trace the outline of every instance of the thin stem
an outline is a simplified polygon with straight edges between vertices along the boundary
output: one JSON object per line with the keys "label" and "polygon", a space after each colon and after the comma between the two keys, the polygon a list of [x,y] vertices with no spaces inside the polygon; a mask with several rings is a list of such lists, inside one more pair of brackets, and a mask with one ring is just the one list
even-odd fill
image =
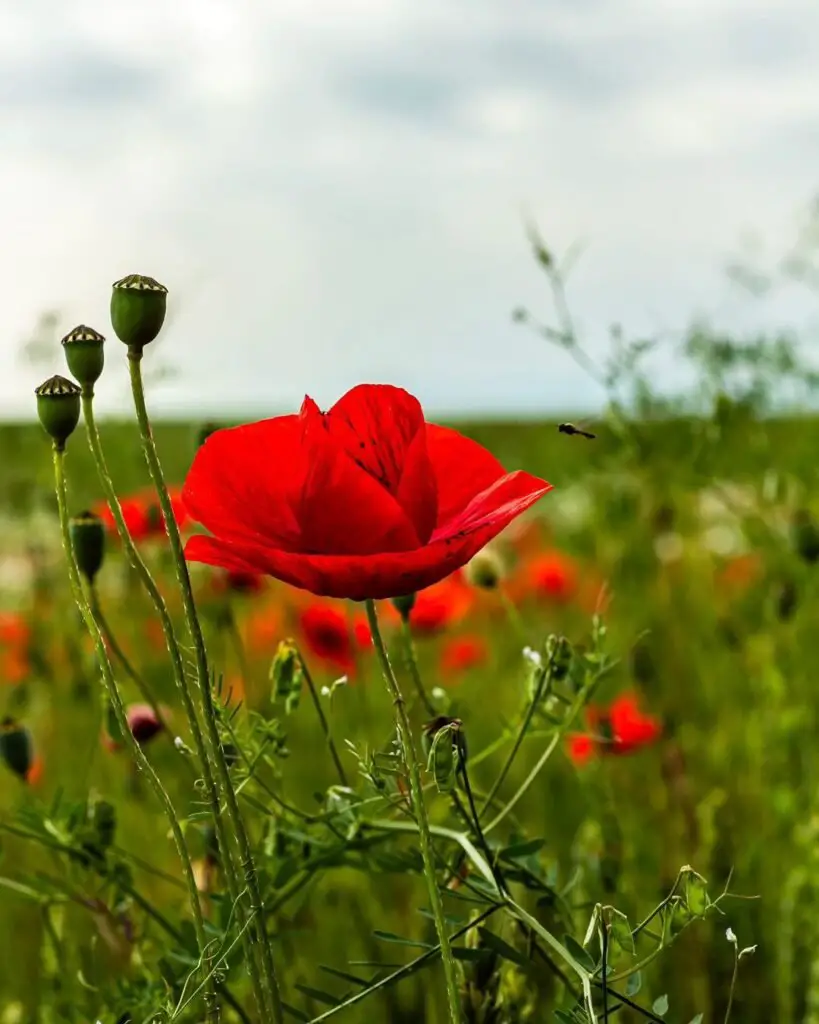
{"label": "thin stem", "polygon": [[115,681],[102,634],[84,592],[70,534],[64,462],[64,450],[55,444],[53,451],[54,472],[63,547],[66,555],[70,583],[74,599],[94,644],[104,685],[119,727],[138,767],[145,775],[158,800],[162,805],[169,823],[186,882],[205,983],[204,996],[207,1022],[218,1023],[219,1013],[209,960],[208,945],[194,873],[182,830],[172,802],[159,777],[130,730],[125,709]]}
{"label": "thin stem", "polygon": [[88,587],[89,604],[105,641],[114,657],[121,665],[124,672],[134,683],[143,699],[151,708],[164,731],[168,733],[168,728],[159,705],[144,680],[135,669],[120,645],[101,607],[98,590],[95,583],[90,583]]}
{"label": "thin stem", "polygon": [[[426,963],[435,958],[440,951],[440,946],[435,946],[421,954],[409,963],[397,969],[391,974],[372,984],[349,999],[316,1017],[311,1020],[309,1024],[319,1024],[331,1018],[341,1011],[363,1000],[377,991],[393,984],[402,978],[414,973]],[[501,904],[494,904],[452,934],[452,939],[457,939],[472,929],[477,927],[500,909]]]}
{"label": "thin stem", "polygon": [[[284,1016],[275,970],[270,939],[264,924],[264,910],[252,851],[220,739],[217,721],[218,715],[212,692],[210,672],[204,638],[195,605],[192,588],[177,523],[154,442],[145,400],[141,369],[142,352],[128,348],[128,361],[132,393],[144,452],[152,480],[158,496],[168,536],[177,578],[180,588],[186,624],[193,644],[206,738],[208,758],[215,767],[226,799],[227,823],[237,840],[250,902],[252,928],[246,933],[254,936],[259,947],[264,990],[275,1024],[283,1024]],[[224,847],[223,856],[229,852]]]}
{"label": "thin stem", "polygon": [[418,698],[423,705],[427,713],[432,717],[438,716],[438,712],[432,703],[423,684],[418,666],[417,656],[408,618],[401,615],[401,630],[407,664],[410,676]]}
{"label": "thin stem", "polygon": [[348,787],[348,780],[330,729],[329,723],[322,707],[318,693],[308,667],[300,652],[298,656],[307,685],[330,753],[341,782],[344,787]]}
{"label": "thin stem", "polygon": [[[105,458],[94,412],[92,388],[83,388],[82,405],[87,437],[104,493],[127,557],[154,606],[159,618],[170,657],[176,686],[179,691],[190,729],[201,771],[219,846],[221,865],[232,905],[239,907],[240,891],[237,868],[234,863],[230,839],[221,809],[219,796],[181,652],[167,605],[151,573],[136,546],[127,527]],[[264,1009],[264,994],[250,934],[243,930],[245,957],[255,1000],[260,1009]],[[240,912],[239,925],[241,931],[243,920]]]}
{"label": "thin stem", "polygon": [[524,739],[529,729],[535,713],[539,705],[548,680],[550,665],[548,664],[538,669],[538,674],[535,689],[517,733],[512,747],[498,776],[484,799],[481,809],[482,814],[491,803],[505,780],[515,760]]}
{"label": "thin stem", "polygon": [[445,921],[443,904],[435,873],[432,837],[423,792],[419,765],[412,737],[411,728],[404,699],[390,661],[380,629],[374,601],[370,598],[365,603],[371,634],[381,665],[388,691],[393,699],[404,765],[409,778],[412,805],[417,824],[420,845],[432,912],[439,940],[446,985],[450,1024],[461,1024],[460,1002],[457,975]]}

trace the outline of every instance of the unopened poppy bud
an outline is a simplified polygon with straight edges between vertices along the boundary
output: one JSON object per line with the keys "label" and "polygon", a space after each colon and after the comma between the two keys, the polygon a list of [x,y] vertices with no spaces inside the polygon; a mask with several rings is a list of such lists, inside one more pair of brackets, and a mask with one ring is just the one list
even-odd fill
{"label": "unopened poppy bud", "polygon": [[84,511],[70,520],[69,529],[76,560],[81,573],[88,579],[89,583],[93,582],[103,563],[105,548],[105,527],[100,517],[89,511]]}
{"label": "unopened poppy bud", "polygon": [[274,686],[274,700],[283,700],[287,709],[292,710],[297,706],[302,687],[303,677],[303,668],[300,655],[296,644],[291,640],[285,640],[280,642],[270,668],[270,678]]}
{"label": "unopened poppy bud", "polygon": [[467,564],[465,568],[465,575],[468,582],[475,587],[482,589],[491,590],[497,588],[503,576],[503,563],[497,552],[489,548],[485,548],[474,556]]}
{"label": "unopened poppy bud", "polygon": [[551,635],[547,641],[547,654],[551,668],[551,672],[553,680],[561,680],[565,678],[571,665],[573,651],[570,643],[566,637]]}
{"label": "unopened poppy bud", "polygon": [[162,725],[158,718],[156,712],[149,704],[130,704],[126,710],[126,715],[130,731],[137,743],[143,746],[152,740],[162,729]]}
{"label": "unopened poppy bud", "polygon": [[793,543],[799,557],[809,565],[819,561],[819,528],[813,516],[808,510],[800,509],[795,514],[793,520]]}
{"label": "unopened poppy bud", "polygon": [[110,309],[112,325],[117,336],[132,351],[141,353],[144,347],[156,338],[162,327],[166,314],[167,288],[151,277],[140,275],[129,275],[114,283]]}
{"label": "unopened poppy bud", "polygon": [[66,442],[76,427],[80,416],[80,398],[81,390],[74,382],[56,374],[35,389],[38,415],[42,426],[52,439],[59,450],[63,450]]}
{"label": "unopened poppy bud", "polygon": [[26,780],[35,760],[33,743],[30,732],[23,726],[10,717],[6,717],[0,724],[0,757],[7,767],[21,779]]}
{"label": "unopened poppy bud", "polygon": [[104,337],[94,329],[84,325],[78,325],[62,339],[67,366],[74,377],[83,387],[91,388],[101,375],[104,365]]}
{"label": "unopened poppy bud", "polygon": [[391,599],[391,603],[398,612],[404,622],[408,622],[416,601],[416,593],[396,597]]}

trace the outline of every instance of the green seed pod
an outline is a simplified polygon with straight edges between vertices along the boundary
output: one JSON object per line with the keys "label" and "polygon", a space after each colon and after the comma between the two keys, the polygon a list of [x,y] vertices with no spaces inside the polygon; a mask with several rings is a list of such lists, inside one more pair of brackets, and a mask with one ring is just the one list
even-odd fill
{"label": "green seed pod", "polygon": [[34,751],[32,738],[28,730],[9,716],[0,723],[0,757],[7,767],[20,778],[25,781],[34,762]]}
{"label": "green seed pod", "polygon": [[101,518],[92,512],[84,511],[70,520],[69,529],[74,551],[80,571],[87,579],[89,583],[93,582],[103,563],[105,548],[105,529]]}
{"label": "green seed pod", "polygon": [[297,705],[303,684],[303,669],[298,649],[295,643],[291,640],[285,640],[280,642],[270,668],[270,678],[274,685],[274,700],[284,700],[287,712],[293,711]]}
{"label": "green seed pod", "polygon": [[407,595],[399,596],[391,599],[391,602],[400,615],[404,622],[408,621],[416,600],[416,595],[413,593]]}
{"label": "green seed pod", "polygon": [[162,327],[166,313],[168,289],[154,279],[143,275],[129,275],[114,283],[110,308],[112,325],[117,336],[132,351],[141,353],[144,347],[156,338]]}
{"label": "green seed pod", "polygon": [[481,589],[492,590],[497,588],[503,576],[503,563],[498,553],[490,548],[485,548],[473,557],[467,564],[465,568],[465,575],[468,582],[472,585]]}
{"label": "green seed pod", "polygon": [[447,725],[436,732],[432,740],[428,762],[428,770],[433,776],[437,790],[442,793],[451,793],[455,787],[457,764],[456,749],[453,742],[453,730],[452,725]]}
{"label": "green seed pod", "polygon": [[81,390],[74,382],[56,374],[35,389],[38,415],[44,429],[53,440],[58,450],[63,450],[66,442],[78,424],[81,404],[80,399]]}
{"label": "green seed pod", "polygon": [[67,366],[74,377],[84,388],[91,388],[101,375],[104,365],[104,337],[93,329],[84,325],[76,327],[63,338],[61,343],[64,349]]}

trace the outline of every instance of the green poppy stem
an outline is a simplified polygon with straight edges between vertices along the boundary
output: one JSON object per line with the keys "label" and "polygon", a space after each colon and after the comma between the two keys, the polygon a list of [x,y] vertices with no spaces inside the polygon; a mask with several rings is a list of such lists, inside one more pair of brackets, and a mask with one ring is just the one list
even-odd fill
{"label": "green poppy stem", "polygon": [[107,503],[112,515],[126,555],[158,614],[166,645],[170,654],[174,679],[182,700],[200,767],[220,850],[220,863],[232,905],[237,907],[244,945],[245,957],[255,1000],[262,1013],[265,1005],[260,973],[256,960],[250,932],[242,927],[243,917],[241,912],[239,876],[221,808],[219,795],[196,709],[191,684],[186,674],[183,658],[168,608],[149,569],[136,546],[128,529],[105,458],[94,412],[92,387],[84,387],[82,394],[82,407],[88,441]]}
{"label": "green poppy stem", "polygon": [[219,1013],[204,924],[198,890],[189,854],[179,820],[172,802],[159,777],[129,728],[126,712],[115,680],[103,637],[84,592],[70,534],[63,448],[55,443],[53,447],[53,459],[56,490],[63,546],[68,564],[69,579],[73,596],[88,631],[93,640],[103,682],[119,727],[137,765],[144,774],[166,814],[183,871],[192,913],[203,979],[206,1020],[210,1024],[218,1024]]}
{"label": "green poppy stem", "polygon": [[153,437],[146,405],[141,369],[142,349],[128,348],[128,359],[131,388],[144,452],[149,470],[159,501],[166,527],[177,579],[181,593],[185,619],[194,649],[208,757],[215,769],[226,801],[227,823],[237,842],[250,903],[251,925],[250,931],[260,951],[261,970],[266,1000],[276,1024],[284,1024],[284,1013],[277,981],[270,940],[265,923],[265,914],[252,849],[242,816],[219,734],[218,715],[213,696],[210,670],[204,638],[196,609],[192,587],[178,527]]}
{"label": "green poppy stem", "polygon": [[432,912],[440,945],[446,988],[450,1024],[461,1024],[460,998],[457,973],[445,921],[443,904],[436,876],[433,847],[430,825],[424,798],[419,764],[412,736],[411,727],[404,699],[396,676],[391,664],[380,629],[374,601],[369,598],[366,602],[366,610],[374,645],[381,664],[383,676],[394,704],[404,767],[409,779],[412,806],[416,819],[420,846]]}

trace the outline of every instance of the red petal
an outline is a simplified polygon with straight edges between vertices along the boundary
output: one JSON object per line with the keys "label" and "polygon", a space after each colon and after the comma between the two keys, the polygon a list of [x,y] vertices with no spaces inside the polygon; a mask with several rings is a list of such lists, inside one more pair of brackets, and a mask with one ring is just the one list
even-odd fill
{"label": "red petal", "polygon": [[[452,540],[477,529],[481,529],[503,518],[505,526],[552,488],[549,483],[522,471],[517,471],[497,479],[484,490],[477,494],[458,515],[438,527],[432,540]],[[499,529],[493,532],[492,537],[498,533]]]}
{"label": "red petal", "polygon": [[411,522],[392,494],[342,448],[324,427],[324,418],[313,401],[307,398],[302,408],[303,448],[308,465],[300,502],[298,517],[302,533],[301,550],[317,554],[326,553],[336,555],[369,554],[386,551],[400,551],[418,547],[420,541]]}
{"label": "red petal", "polygon": [[460,513],[473,498],[506,474],[504,467],[491,453],[476,442],[449,428],[426,424],[427,449],[437,483],[438,512],[436,526],[440,528]]}
{"label": "red petal", "polygon": [[230,541],[201,536],[191,537],[186,547],[186,558],[237,571],[260,571],[317,595],[348,598],[356,600],[388,598],[414,592],[437,582],[465,564],[515,517],[536,501],[550,489],[550,484],[524,473],[512,473],[502,487],[492,488],[493,493],[505,503],[499,507],[489,507],[488,502],[483,509],[484,519],[479,518],[477,506],[471,509],[468,524],[461,524],[453,536],[442,535],[425,546],[408,551],[358,555],[301,555],[271,548],[251,540]]}
{"label": "red petal", "polygon": [[244,426],[221,430],[212,434],[200,448],[186,479],[182,494],[184,504],[191,517],[216,534],[226,537],[254,539],[287,550],[294,550],[300,542],[300,529],[296,514],[307,464],[301,447],[301,425],[296,415],[275,418]]}

